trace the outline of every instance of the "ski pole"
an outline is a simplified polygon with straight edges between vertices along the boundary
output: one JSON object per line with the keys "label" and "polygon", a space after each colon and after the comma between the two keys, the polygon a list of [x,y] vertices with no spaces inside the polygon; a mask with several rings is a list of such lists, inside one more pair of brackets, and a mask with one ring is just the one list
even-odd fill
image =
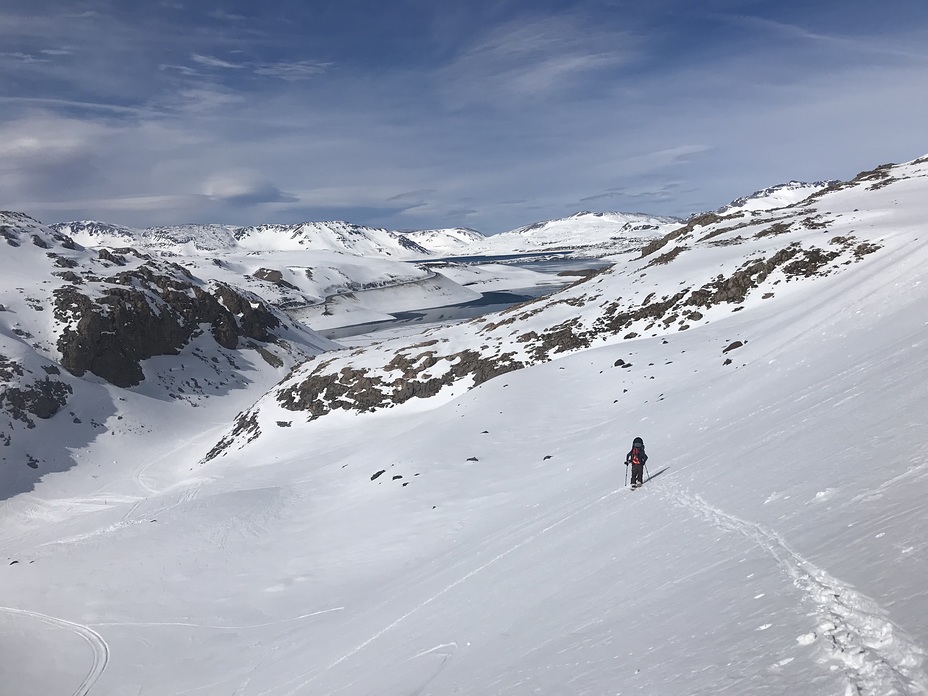
{"label": "ski pole", "polygon": [[625,484],[627,487],[628,479],[628,464],[626,461],[626,469]]}
{"label": "ski pole", "polygon": [[645,471],[647,475],[647,480],[651,479],[650,478],[650,474],[647,468],[646,463],[644,466]]}

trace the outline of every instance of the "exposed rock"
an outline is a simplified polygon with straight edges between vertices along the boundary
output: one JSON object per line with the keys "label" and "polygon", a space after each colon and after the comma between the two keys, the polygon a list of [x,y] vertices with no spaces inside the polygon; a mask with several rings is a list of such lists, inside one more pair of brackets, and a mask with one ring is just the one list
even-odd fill
{"label": "exposed rock", "polygon": [[274,284],[281,287],[294,290],[299,290],[298,287],[284,280],[282,273],[278,270],[264,268],[260,268],[252,274],[254,277]]}
{"label": "exposed rock", "polygon": [[0,354],[0,381],[9,382],[16,376],[22,376],[24,372],[22,365],[19,361],[14,360]]}
{"label": "exposed rock", "polygon": [[57,413],[67,402],[69,395],[74,392],[69,385],[59,381],[54,381],[47,377],[31,384],[17,387],[6,387],[0,394],[0,407],[8,413],[15,419],[24,423],[30,428],[36,426],[30,415],[40,419],[48,419]]}
{"label": "exposed rock", "polygon": [[[118,386],[127,387],[139,384],[144,378],[141,362],[156,355],[175,355],[200,329],[201,324],[209,325],[217,343],[228,350],[237,348],[241,336],[268,343],[275,338],[269,331],[278,326],[281,321],[255,296],[246,297],[225,284],[214,282],[211,294],[190,280],[189,272],[171,263],[165,271],[146,265],[111,278],[101,297],[93,301],[71,284],[55,291],[55,317],[66,325],[58,340],[62,366],[77,377],[90,372]],[[118,263],[125,263],[125,258],[101,249],[100,254]]]}
{"label": "exposed rock", "polygon": [[232,430],[225,436],[208,452],[203,461],[209,461],[224,453],[231,443],[237,441],[247,443],[256,439],[261,435],[261,430],[257,420],[257,413],[247,411],[238,415]]}

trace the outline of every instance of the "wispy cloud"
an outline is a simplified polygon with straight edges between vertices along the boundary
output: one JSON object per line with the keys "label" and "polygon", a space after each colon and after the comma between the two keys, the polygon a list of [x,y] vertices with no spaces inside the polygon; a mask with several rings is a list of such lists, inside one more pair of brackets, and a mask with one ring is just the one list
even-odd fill
{"label": "wispy cloud", "polygon": [[[705,24],[698,32],[666,7],[585,0],[553,13],[528,0],[477,0],[477,14],[419,3],[415,16],[407,5],[358,0],[365,14],[281,13],[278,0],[235,7],[247,20],[191,2],[82,4],[98,12],[78,17],[68,0],[21,1],[23,12],[0,15],[0,82],[0,207],[22,209],[48,222],[73,217],[101,217],[132,225],[198,221],[243,224],[337,215],[358,222],[402,228],[463,224],[492,233],[591,207],[682,215],[717,207],[735,197],[790,178],[837,178],[882,161],[924,155],[924,123],[928,121],[923,26],[840,35],[821,18],[804,28],[774,4],[763,8],[769,20],[680,12]],[[442,18],[441,32],[429,32],[428,12]],[[730,0],[714,0],[710,5],[732,7]]]}
{"label": "wispy cloud", "polygon": [[192,59],[196,64],[209,68],[225,70],[242,70],[261,77],[270,77],[288,81],[295,81],[308,79],[323,74],[331,67],[332,63],[306,60],[291,61],[285,60],[274,62],[253,62],[249,61],[236,63],[210,56],[198,54],[193,54]]}
{"label": "wispy cloud", "polygon": [[276,63],[258,64],[252,67],[255,75],[278,78],[287,81],[295,81],[308,79],[323,74],[333,65],[329,62],[303,61],[281,61]]}
{"label": "wispy cloud", "polygon": [[236,64],[213,57],[197,54],[193,54],[192,59],[194,62],[204,66],[212,68],[233,69],[240,69],[244,66],[240,64]]}
{"label": "wispy cloud", "polygon": [[7,52],[3,53],[0,53],[0,59],[6,59],[25,64],[36,63],[50,63],[49,59],[45,57],[38,57],[32,54],[17,52]]}
{"label": "wispy cloud", "polygon": [[221,9],[216,9],[209,12],[208,16],[212,18],[224,21],[237,22],[245,21],[247,17],[237,14],[229,13]]}
{"label": "wispy cloud", "polygon": [[928,62],[928,52],[922,47],[909,49],[898,37],[888,40],[870,35],[858,37],[836,33],[826,33],[812,30],[800,25],[757,16],[724,14],[719,17],[742,26],[760,30],[782,38],[800,41],[809,44],[818,44],[829,49],[866,56],[880,56]]}
{"label": "wispy cloud", "polygon": [[300,199],[292,194],[283,192],[279,188],[256,172],[246,169],[240,169],[236,171],[225,171],[215,174],[205,182],[203,193],[212,200],[224,202],[236,206],[249,206],[266,203],[296,203]]}
{"label": "wispy cloud", "polygon": [[636,39],[631,35],[605,31],[583,25],[580,19],[568,16],[539,18],[528,22],[515,22],[491,29],[463,52],[448,66],[440,71],[439,78],[446,85],[446,92],[452,100],[496,101],[549,96],[556,91],[572,85],[599,70],[620,66],[632,60],[636,54]]}
{"label": "wispy cloud", "polygon": [[609,189],[602,193],[584,197],[579,199],[579,203],[584,204],[610,200],[625,203],[631,201],[648,204],[663,203],[680,195],[682,187],[680,181],[671,181],[650,187],[646,186],[622,186]]}
{"label": "wispy cloud", "polygon": [[419,189],[421,190],[409,191],[391,196],[385,200],[389,202],[396,201],[403,201],[418,200],[425,196],[435,193],[436,189]]}
{"label": "wispy cloud", "polygon": [[246,97],[238,92],[208,85],[203,85],[183,89],[168,99],[161,101],[161,107],[190,114],[209,114],[228,109],[240,105],[246,101]]}

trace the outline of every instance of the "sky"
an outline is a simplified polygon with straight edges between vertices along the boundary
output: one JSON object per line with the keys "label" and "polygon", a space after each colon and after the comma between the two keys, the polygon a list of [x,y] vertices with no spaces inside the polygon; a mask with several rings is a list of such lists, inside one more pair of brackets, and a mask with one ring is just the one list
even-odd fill
{"label": "sky", "polygon": [[846,179],[882,163],[907,161],[928,153],[928,4],[921,0],[824,0],[815,3],[744,0],[576,0],[467,0],[455,4],[420,0],[298,0],[230,1],[3,0],[0,10],[0,208],[28,213],[45,223],[89,219],[139,227],[183,223],[261,224],[338,219],[397,230],[465,226],[490,234],[588,209],[682,216],[713,209],[755,190],[790,180]]}

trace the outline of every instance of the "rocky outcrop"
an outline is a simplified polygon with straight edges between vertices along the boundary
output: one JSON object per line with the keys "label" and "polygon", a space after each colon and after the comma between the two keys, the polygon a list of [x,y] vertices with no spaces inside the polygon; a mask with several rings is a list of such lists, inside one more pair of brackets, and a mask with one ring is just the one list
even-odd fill
{"label": "rocky outcrop", "polygon": [[369,369],[346,366],[336,372],[327,371],[332,361],[328,360],[321,363],[304,379],[280,391],[277,402],[286,410],[307,412],[311,420],[337,409],[366,412],[401,404],[413,398],[428,398],[435,395],[443,388],[465,377],[471,377],[474,387],[495,377],[526,366],[511,352],[496,356],[487,356],[473,350],[465,350],[443,355],[433,349],[415,356],[399,350],[385,367],[383,375]]}
{"label": "rocky outcrop", "polygon": [[0,408],[8,413],[13,419],[23,422],[30,428],[36,427],[32,417],[43,419],[49,419],[59,411],[67,402],[69,396],[74,392],[70,386],[62,382],[47,377],[25,387],[8,387],[0,391]]}
{"label": "rocky outcrop", "polygon": [[46,376],[38,378],[19,361],[0,354],[0,411],[4,412],[11,418],[24,424],[29,428],[35,428],[34,418],[45,420],[51,418],[65,405],[73,391],[70,385],[52,378],[61,372],[53,365],[42,366]]}
{"label": "rocky outcrop", "polygon": [[175,355],[207,325],[218,344],[227,349],[236,349],[242,337],[264,342],[275,340],[271,331],[281,323],[276,315],[257,298],[220,283],[213,283],[210,292],[184,277],[184,272],[168,274],[144,266],[108,279],[110,284],[99,297],[92,299],[72,284],[55,291],[55,317],[66,326],[58,340],[62,366],[77,377],[90,372],[118,386],[127,387],[139,384],[144,377],[140,362],[156,355]]}

